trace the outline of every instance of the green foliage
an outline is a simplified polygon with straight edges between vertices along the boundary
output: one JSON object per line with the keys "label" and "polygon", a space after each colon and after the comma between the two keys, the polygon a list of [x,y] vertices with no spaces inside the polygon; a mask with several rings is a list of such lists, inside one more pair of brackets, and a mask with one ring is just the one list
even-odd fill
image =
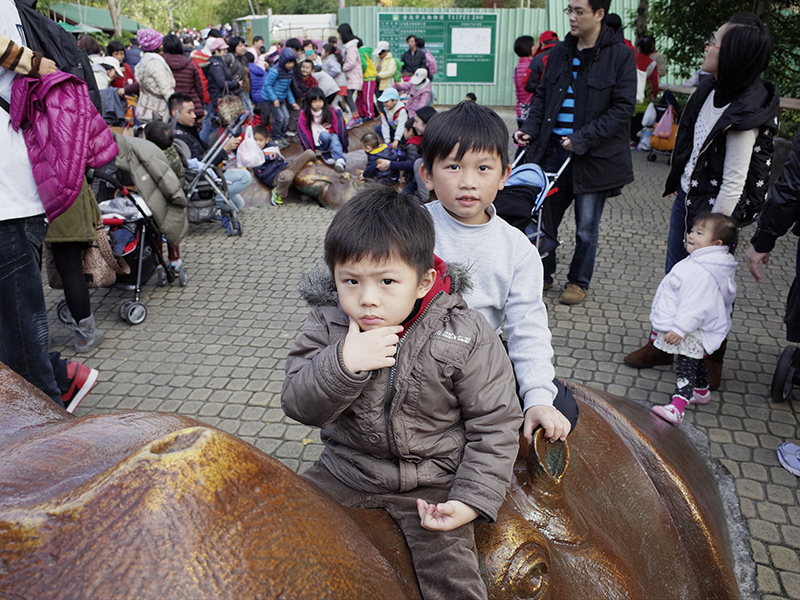
{"label": "green foliage", "polygon": [[792,139],[800,127],[800,112],[786,110],[781,111],[779,126],[778,137],[790,140]]}
{"label": "green foliage", "polygon": [[[754,10],[754,0],[651,0],[649,9],[650,31],[658,39],[672,39],[672,47],[664,50],[672,65],[676,66],[680,76],[687,77],[698,70],[703,60],[704,45],[710,34],[735,13]],[[797,41],[800,37],[800,0],[784,0],[780,2],[760,2],[768,9],[762,16],[770,26],[773,43],[773,58],[764,78],[776,82],[782,96],[800,97],[800,56],[797,49]]]}

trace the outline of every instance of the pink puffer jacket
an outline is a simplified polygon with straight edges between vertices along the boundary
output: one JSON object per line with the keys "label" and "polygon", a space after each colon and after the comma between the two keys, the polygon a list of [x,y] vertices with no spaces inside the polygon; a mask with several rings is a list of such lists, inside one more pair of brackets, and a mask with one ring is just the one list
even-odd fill
{"label": "pink puffer jacket", "polygon": [[13,82],[10,113],[12,126],[16,130],[22,128],[40,198],[48,218],[51,222],[70,207],[80,192],[87,167],[96,168],[106,164],[118,154],[118,148],[107,125],[90,100],[86,83],[74,76],[59,71],[38,79],[18,77]]}

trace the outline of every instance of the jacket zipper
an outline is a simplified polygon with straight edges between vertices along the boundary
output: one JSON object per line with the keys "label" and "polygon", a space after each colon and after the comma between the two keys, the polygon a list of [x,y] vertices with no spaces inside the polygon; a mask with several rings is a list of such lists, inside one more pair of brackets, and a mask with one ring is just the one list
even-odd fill
{"label": "jacket zipper", "polygon": [[[387,397],[384,408],[386,425],[387,445],[396,453],[398,450],[395,445],[392,425],[390,415],[393,398],[395,393],[394,384],[398,361],[396,360],[395,365],[391,366],[387,387]],[[439,291],[431,300],[419,315],[403,337],[397,344],[397,350],[395,356],[398,357],[404,342],[415,328],[438,298],[445,292]]]}

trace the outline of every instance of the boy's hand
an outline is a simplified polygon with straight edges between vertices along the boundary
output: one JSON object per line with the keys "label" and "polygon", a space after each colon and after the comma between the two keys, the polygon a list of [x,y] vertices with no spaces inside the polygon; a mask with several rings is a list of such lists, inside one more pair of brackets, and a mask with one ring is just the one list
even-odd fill
{"label": "boy's hand", "polygon": [[664,336],[664,339],[667,343],[672,345],[676,345],[680,344],[683,339],[681,336],[672,331],[668,331]]}
{"label": "boy's hand", "polygon": [[422,499],[417,499],[417,506],[420,517],[420,523],[423,528],[434,531],[451,531],[474,520],[478,517],[478,513],[474,509],[460,501],[454,500],[438,504],[430,504]]}
{"label": "boy's hand", "polygon": [[399,340],[398,334],[404,329],[401,325],[376,328],[362,333],[356,321],[350,318],[350,326],[342,350],[342,356],[345,367],[353,373],[375,370],[393,366],[395,361],[396,346]]}
{"label": "boy's hand", "polygon": [[276,107],[280,107],[281,103],[279,99],[278,101],[277,99],[273,101],[273,105]]}
{"label": "boy's hand", "polygon": [[526,411],[524,416],[523,433],[525,438],[529,443],[533,444],[533,432],[539,425],[543,428],[545,437],[552,442],[560,440],[565,441],[571,429],[571,425],[568,419],[557,409],[551,406],[542,405],[540,406],[533,406]]}
{"label": "boy's hand", "polygon": [[393,149],[397,150],[399,146],[399,141],[395,140],[390,145]]}

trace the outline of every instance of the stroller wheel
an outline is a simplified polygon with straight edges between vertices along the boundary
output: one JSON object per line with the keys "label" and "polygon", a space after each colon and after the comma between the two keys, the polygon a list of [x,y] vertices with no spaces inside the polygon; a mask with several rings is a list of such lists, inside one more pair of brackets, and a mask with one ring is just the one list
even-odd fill
{"label": "stroller wheel", "polygon": [[231,228],[235,230],[236,234],[237,235],[241,236],[242,234],[242,227],[241,222],[238,218],[237,216],[233,216],[232,218],[231,216]]}
{"label": "stroller wheel", "polygon": [[160,265],[156,267],[156,286],[161,287],[166,286],[168,282],[168,277],[166,272],[164,268]]}
{"label": "stroller wheel", "polygon": [[651,153],[649,155],[648,153],[647,160],[650,162],[654,162],[657,160],[657,156],[655,154]]}
{"label": "stroller wheel", "polygon": [[186,287],[186,286],[188,282],[188,273],[186,269],[185,268],[181,268],[179,272],[178,279],[178,280],[180,287]]}
{"label": "stroller wheel", "polygon": [[136,302],[132,302],[128,308],[126,314],[126,320],[132,325],[137,325],[142,323],[146,319],[147,313],[146,307],[142,303]]}
{"label": "stroller wheel", "polygon": [[124,300],[120,305],[118,310],[119,318],[124,321],[127,321],[127,315],[128,309],[133,302],[132,300]]}
{"label": "stroller wheel", "polygon": [[69,323],[72,320],[70,311],[64,298],[58,302],[57,307],[57,315],[60,321],[65,324]]}
{"label": "stroller wheel", "polygon": [[797,372],[797,363],[796,358],[799,349],[794,346],[789,346],[784,349],[779,358],[773,377],[770,392],[770,396],[774,402],[783,402],[787,400],[792,391],[795,376]]}

